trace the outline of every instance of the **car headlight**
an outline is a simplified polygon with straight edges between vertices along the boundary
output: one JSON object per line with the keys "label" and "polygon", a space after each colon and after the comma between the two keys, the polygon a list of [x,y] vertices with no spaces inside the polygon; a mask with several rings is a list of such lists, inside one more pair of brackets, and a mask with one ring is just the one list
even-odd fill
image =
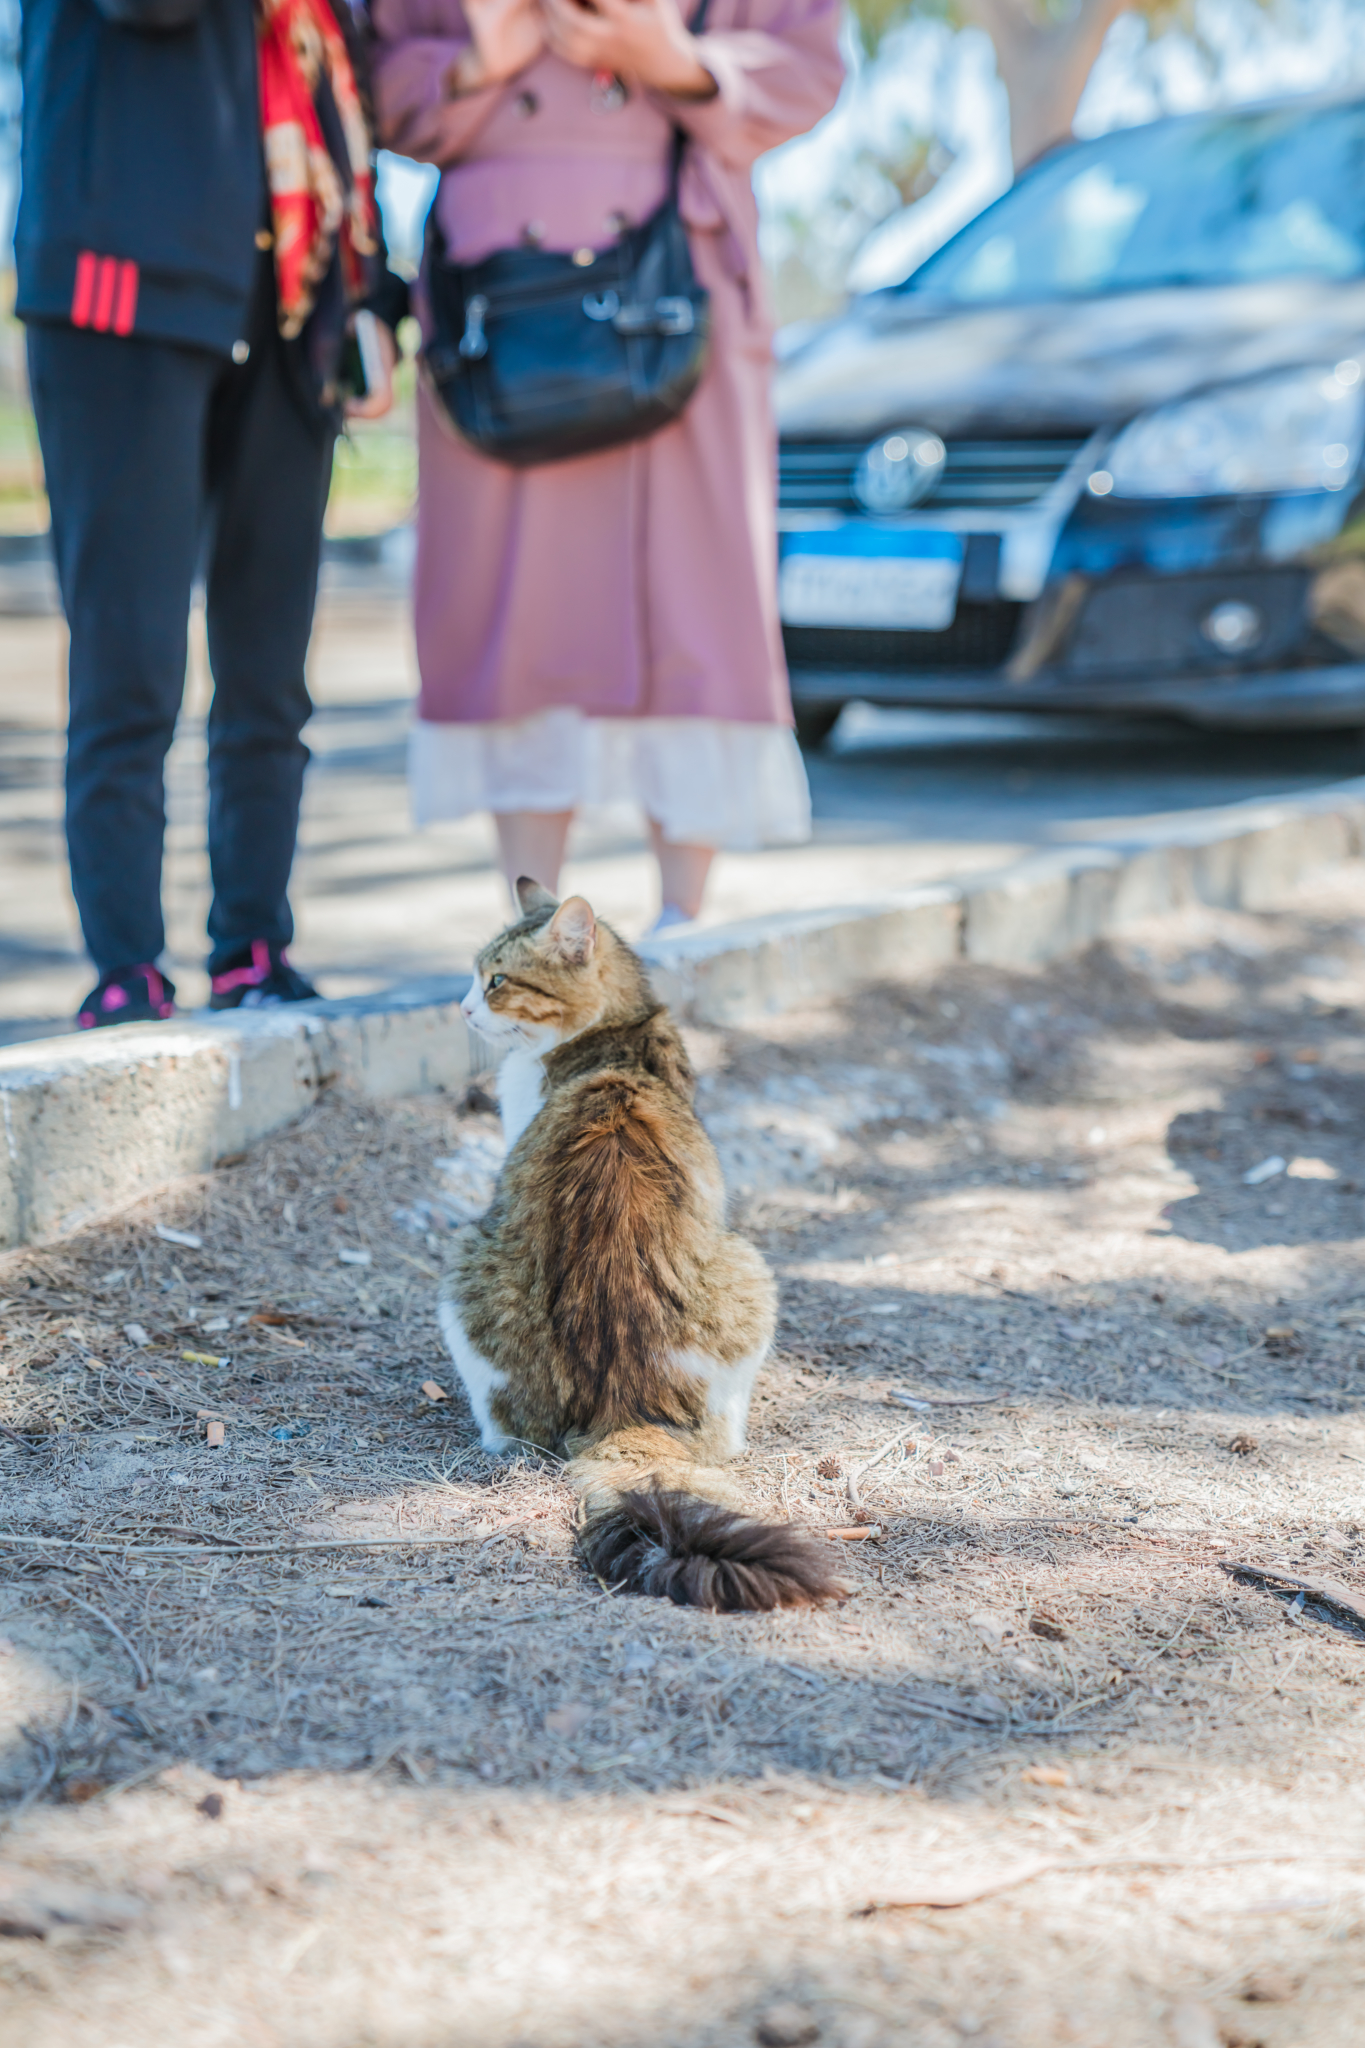
{"label": "car headlight", "polygon": [[1090,477],[1091,493],[1136,498],[1222,496],[1290,490],[1340,490],[1350,482],[1360,459],[1365,416],[1365,383],[1360,362],[1352,358],[1334,366],[1310,365],[1220,388],[1140,414],[1120,433],[1109,451],[1105,467]]}

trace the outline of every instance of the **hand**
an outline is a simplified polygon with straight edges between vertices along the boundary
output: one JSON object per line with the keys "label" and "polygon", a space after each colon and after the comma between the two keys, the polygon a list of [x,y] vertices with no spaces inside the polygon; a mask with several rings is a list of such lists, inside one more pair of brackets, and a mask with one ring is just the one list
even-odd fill
{"label": "hand", "polygon": [[590,8],[575,0],[539,0],[546,40],[551,50],[568,62],[586,71],[622,74],[646,87],[679,98],[702,100],[713,97],[718,89],[715,78],[700,60],[697,41],[686,28],[676,0],[594,0]]}
{"label": "hand", "polygon": [[464,0],[464,10],[473,43],[446,72],[444,82],[448,97],[456,98],[505,81],[532,64],[545,45],[545,29],[535,0]]}
{"label": "hand", "polygon": [[382,380],[377,387],[367,390],[363,396],[351,396],[345,401],[344,412],[348,419],[374,420],[390,412],[393,402],[393,375],[398,359],[398,348],[393,332],[381,319],[375,322],[375,332],[383,368]]}

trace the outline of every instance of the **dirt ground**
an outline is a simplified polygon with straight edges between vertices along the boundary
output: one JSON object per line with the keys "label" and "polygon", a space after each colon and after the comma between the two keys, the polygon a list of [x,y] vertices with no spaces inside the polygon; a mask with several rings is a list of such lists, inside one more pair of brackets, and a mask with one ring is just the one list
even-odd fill
{"label": "dirt ground", "polygon": [[1365,1597],[1365,867],[1331,870],[1272,914],[1190,913],[1034,975],[966,968],[691,1042],[737,1215],[781,1276],[780,1352],[760,1380],[744,1479],[755,1509],[836,1532],[851,1597],[819,1615],[724,1618],[611,1595],[574,1561],[567,1493],[548,1459],[499,1464],[480,1451],[435,1328],[433,1281],[447,1230],[486,1201],[501,1138],[481,1096],[376,1107],[330,1098],[301,1126],[62,1245],[0,1262],[0,2043],[21,2048],[712,2048],[821,2042],[833,2048],[1347,2048],[1365,2035],[1365,1625],[1349,1607]]}

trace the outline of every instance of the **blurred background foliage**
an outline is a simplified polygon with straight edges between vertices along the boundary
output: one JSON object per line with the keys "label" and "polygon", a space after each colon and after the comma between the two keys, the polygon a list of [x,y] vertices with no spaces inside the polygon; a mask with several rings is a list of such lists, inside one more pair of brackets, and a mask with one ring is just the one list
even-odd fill
{"label": "blurred background foliage", "polygon": [[[853,0],[852,8],[866,52],[873,56],[885,31],[912,16],[941,20],[958,29],[972,24],[990,26],[984,10],[975,9],[969,0]],[[1143,16],[1158,33],[1177,26],[1196,36],[1199,32],[1199,9],[1195,0],[1140,0],[1128,10]],[[1031,24],[1044,29],[1066,24],[1088,11],[1074,0],[1003,0]],[[1109,10],[1110,19],[1124,8],[1121,0]]]}
{"label": "blurred background foliage", "polygon": [[1219,104],[1244,104],[1289,92],[1365,86],[1365,0],[1100,0],[847,0],[846,52],[850,74],[838,109],[815,133],[774,152],[757,169],[765,247],[781,322],[817,317],[836,311],[850,292],[897,281],[1005,188],[1019,168],[1074,132],[1083,134]]}

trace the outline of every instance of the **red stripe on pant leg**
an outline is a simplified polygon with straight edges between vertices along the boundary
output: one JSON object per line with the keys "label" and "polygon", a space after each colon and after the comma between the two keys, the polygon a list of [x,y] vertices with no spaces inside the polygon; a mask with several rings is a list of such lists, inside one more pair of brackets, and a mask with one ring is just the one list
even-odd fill
{"label": "red stripe on pant leg", "polygon": [[99,258],[99,271],[91,325],[99,332],[107,332],[110,326],[119,266],[114,257]]}
{"label": "red stripe on pant leg", "polygon": [[92,252],[84,251],[78,254],[70,315],[72,324],[83,328],[89,324],[98,264],[98,259]]}
{"label": "red stripe on pant leg", "polygon": [[139,277],[138,265],[133,260],[126,260],[118,266],[118,277],[112,322],[112,329],[115,334],[122,336],[129,334],[134,326],[138,293]]}

